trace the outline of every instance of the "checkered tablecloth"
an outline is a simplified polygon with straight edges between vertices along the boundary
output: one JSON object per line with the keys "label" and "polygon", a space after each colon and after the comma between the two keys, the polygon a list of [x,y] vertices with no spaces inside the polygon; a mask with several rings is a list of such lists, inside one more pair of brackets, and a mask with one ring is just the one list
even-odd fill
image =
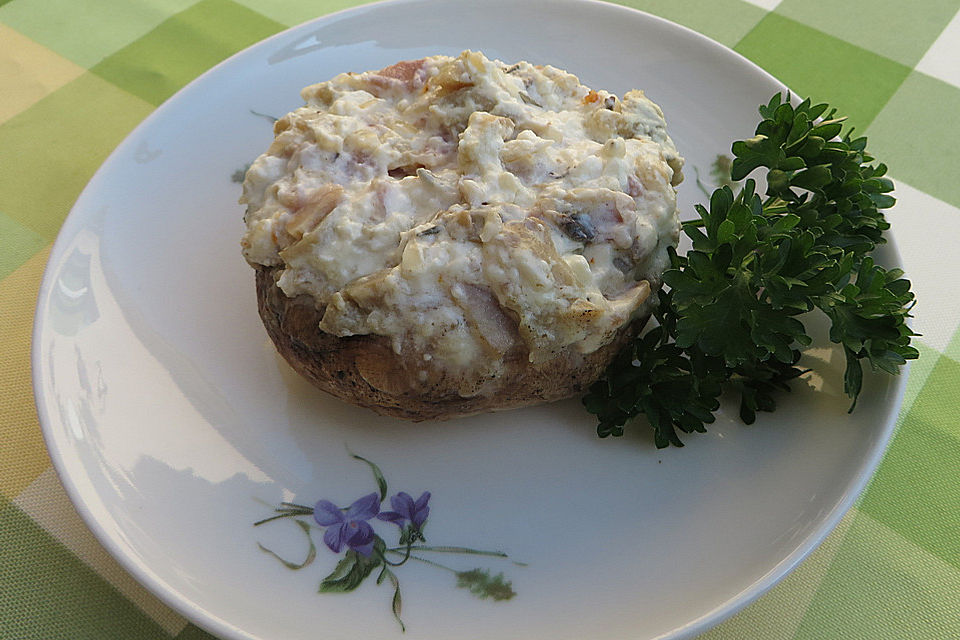
{"label": "checkered tablecloth", "polygon": [[[638,0],[623,3],[684,24],[729,46],[759,64],[800,93],[832,103],[869,137],[871,150],[890,166],[900,202],[889,215],[919,301],[915,324],[922,358],[913,365],[896,435],[877,474],[853,510],[815,553],[771,592],[701,638],[712,640],[753,639],[960,639],[960,293],[960,45],[960,0]],[[75,198],[107,155],[143,118],[186,83],[223,58],[286,27],[358,3],[354,0],[0,0],[0,465],[0,639],[210,638],[144,590],[104,551],[81,522],[57,481],[40,435],[30,382],[30,334],[37,292],[50,247]]]}

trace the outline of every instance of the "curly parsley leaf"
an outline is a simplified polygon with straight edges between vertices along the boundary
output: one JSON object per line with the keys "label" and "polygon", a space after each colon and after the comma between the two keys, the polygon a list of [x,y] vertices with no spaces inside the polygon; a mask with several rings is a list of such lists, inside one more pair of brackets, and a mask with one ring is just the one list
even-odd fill
{"label": "curly parsley leaf", "polygon": [[[584,397],[585,408],[598,417],[598,436],[621,436],[628,420],[642,413],[652,426],[657,447],[682,446],[678,433],[702,432],[712,422],[725,388],[740,393],[740,418],[749,425],[760,411],[774,411],[777,393],[789,390],[789,382],[805,372],[797,366],[801,348],[812,342],[798,316],[819,308],[831,321],[830,340],[842,347],[846,357],[844,388],[854,407],[863,383],[862,360],[873,369],[897,374],[902,365],[919,354],[909,341],[914,334],[905,323],[915,298],[901,271],[881,268],[869,256],[890,226],[881,211],[894,205],[892,181],[885,177],[886,168],[866,152],[866,139],[842,133],[843,120],[825,104],[813,105],[809,99],[794,107],[780,93],[758,109],[762,118],[754,137],[732,144],[731,181],[747,180],[736,194],[728,184],[713,191],[708,207],[697,205],[699,219],[682,224],[693,245],[685,257],[671,253],[671,266],[662,276],[670,292],[661,291],[654,315],[658,323],[619,355]],[[766,192],[761,198],[754,180],[745,178],[760,168],[766,170]]]}

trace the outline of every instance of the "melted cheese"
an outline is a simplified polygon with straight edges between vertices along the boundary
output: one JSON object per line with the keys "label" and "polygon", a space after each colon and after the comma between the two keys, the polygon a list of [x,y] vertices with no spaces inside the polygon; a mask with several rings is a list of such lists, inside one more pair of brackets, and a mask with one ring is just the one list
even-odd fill
{"label": "melted cheese", "polygon": [[288,296],[309,295],[324,313],[320,329],[339,336],[375,334],[389,337],[398,353],[408,349],[424,358],[423,379],[440,372],[464,373],[463,395],[479,394],[503,368],[505,355],[520,344],[533,362],[543,362],[570,348],[586,354],[608,342],[634,316],[645,311],[651,287],[656,288],[679,234],[675,186],[681,179],[682,161],[669,137],[661,110],[638,90],[622,97],[584,87],[575,76],[552,67],[520,63],[510,66],[468,51],[455,58],[437,56],[360,74],[347,73],[302,90],[305,105],[276,122],[274,144],[247,170],[242,201],[247,207],[243,253],[250,263],[284,267],[278,284]]}

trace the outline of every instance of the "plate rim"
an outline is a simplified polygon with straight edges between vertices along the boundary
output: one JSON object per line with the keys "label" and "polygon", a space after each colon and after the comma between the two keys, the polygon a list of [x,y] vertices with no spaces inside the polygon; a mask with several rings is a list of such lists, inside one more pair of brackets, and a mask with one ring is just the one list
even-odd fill
{"label": "plate rim", "polygon": [[[350,16],[378,10],[382,7],[435,2],[440,0],[379,0],[329,13],[289,27],[243,48],[203,72],[158,106],[129,132],[102,162],[73,203],[58,232],[46,264],[37,296],[31,335],[31,379],[34,402],[43,439],[59,481],[81,519],[97,540],[121,566],[154,596],[193,624],[225,640],[264,640],[231,622],[209,611],[165,581],[148,566],[138,560],[120,536],[114,536],[89,508],[76,478],[69,473],[67,455],[72,452],[56,436],[44,392],[41,335],[44,331],[46,304],[55,285],[55,275],[51,267],[61,260],[78,218],[77,205],[94,184],[103,179],[105,168],[127,149],[138,132],[162,117],[168,106],[183,99],[208,77],[256,47],[288,37],[291,32]],[[877,469],[893,437],[901,411],[910,370],[909,360],[892,384],[891,409],[873,444],[840,499],[814,530],[796,544],[794,550],[746,588],[730,596],[719,605],[682,625],[651,640],[687,640],[725,621],[767,593],[813,552],[836,527],[863,491]],[[787,85],[742,54],[698,31],[645,11],[604,0],[521,0],[526,3],[555,9],[558,5],[598,7],[606,11],[617,11],[647,20],[658,26],[696,39],[728,56],[732,55],[751,70],[777,85],[797,104],[800,98]],[[885,248],[897,265],[902,263],[896,240],[888,230]]]}

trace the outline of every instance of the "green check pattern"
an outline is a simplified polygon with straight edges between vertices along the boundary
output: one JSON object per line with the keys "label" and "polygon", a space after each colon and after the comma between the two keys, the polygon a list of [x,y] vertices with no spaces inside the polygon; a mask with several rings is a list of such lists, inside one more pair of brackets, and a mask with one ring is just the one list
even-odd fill
{"label": "green check pattern", "polygon": [[[960,125],[960,0],[629,0],[621,3],[679,22],[733,48],[802,93],[833,104],[870,138],[871,149],[889,165],[900,203],[890,214],[907,272],[919,297],[915,326],[922,356],[913,366],[896,436],[869,488],[828,539],[795,572],[746,609],[702,636],[701,640],[960,639],[960,419],[960,298],[953,287],[960,265],[954,249],[960,239]],[[0,391],[0,638],[32,640],[121,638],[210,640],[210,636],[167,608],[128,576],[93,538],[69,504],[46,455],[33,406],[29,374],[30,329],[38,286],[52,241],[77,195],[112,149],[151,111],[207,68],[264,37],[311,18],[361,3],[351,0],[0,0],[0,248],[0,360],[6,364]]]}

